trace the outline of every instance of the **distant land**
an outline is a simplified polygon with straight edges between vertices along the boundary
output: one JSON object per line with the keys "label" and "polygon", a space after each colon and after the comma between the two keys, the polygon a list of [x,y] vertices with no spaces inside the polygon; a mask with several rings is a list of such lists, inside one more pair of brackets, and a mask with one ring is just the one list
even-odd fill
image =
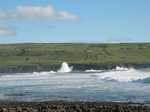
{"label": "distant land", "polygon": [[4,73],[5,72],[24,72],[45,71],[56,70],[60,67],[61,63],[65,61],[66,62],[70,64],[68,65],[73,65],[75,71],[76,70],[97,69],[111,69],[118,65],[122,66],[133,67],[149,67],[150,65],[150,43],[120,43],[112,44],[114,43],[107,44],[99,43],[86,43],[34,43],[24,43],[20,44],[0,44],[0,72]]}

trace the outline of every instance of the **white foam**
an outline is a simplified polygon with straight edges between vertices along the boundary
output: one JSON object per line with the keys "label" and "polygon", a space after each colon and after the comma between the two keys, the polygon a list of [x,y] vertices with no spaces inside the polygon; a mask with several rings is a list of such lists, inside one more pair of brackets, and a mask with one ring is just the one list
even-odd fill
{"label": "white foam", "polygon": [[51,74],[57,73],[55,71],[51,71],[48,73],[53,73]]}
{"label": "white foam", "polygon": [[121,82],[128,82],[132,81],[141,80],[148,78],[150,78],[150,73],[146,72],[139,71],[132,68],[133,69],[124,70],[114,71],[110,71],[98,74],[97,74],[99,79],[104,80],[115,80]]}
{"label": "white foam", "polygon": [[97,70],[92,69],[88,70],[85,70],[85,72],[102,72],[104,70]]}
{"label": "white foam", "polygon": [[[113,80],[121,82],[130,82],[139,80],[143,80],[149,78],[150,78],[150,72],[146,72],[137,70],[132,68],[126,68],[128,69],[123,68],[123,70],[121,67],[121,69],[117,67],[116,66],[117,70],[113,70],[105,71],[102,72],[102,70],[96,70],[90,69],[92,70],[87,70],[84,72],[89,72],[91,73],[85,75],[88,76],[96,76],[98,79],[103,80]],[[50,77],[55,77],[57,73],[58,72],[53,71],[48,71],[50,72],[39,72],[27,73],[13,74],[9,74],[0,76],[0,81],[6,81],[23,80],[31,80],[35,79],[37,80],[46,79]],[[68,66],[68,64],[64,62],[62,65],[62,67],[57,71],[60,73],[64,73],[71,72],[72,68]],[[77,76],[81,77],[82,75],[83,77],[83,73],[81,76],[79,76],[79,74],[75,75],[68,75],[72,77]]]}
{"label": "white foam", "polygon": [[115,70],[120,71],[125,71],[130,70],[128,68],[124,67],[116,66]]}
{"label": "white foam", "polygon": [[33,72],[34,75],[43,75],[52,74],[57,73],[55,71],[43,72],[45,71],[41,72]]}
{"label": "white foam", "polygon": [[72,71],[72,67],[68,67],[70,66],[65,62],[63,62],[60,69],[57,71],[60,73],[67,73]]}

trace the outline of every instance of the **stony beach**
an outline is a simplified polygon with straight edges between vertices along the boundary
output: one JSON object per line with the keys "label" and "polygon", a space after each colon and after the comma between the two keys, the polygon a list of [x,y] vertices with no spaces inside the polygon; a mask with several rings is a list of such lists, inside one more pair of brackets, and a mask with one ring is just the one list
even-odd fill
{"label": "stony beach", "polygon": [[126,103],[108,102],[72,102],[56,101],[52,101],[50,102],[1,102],[0,105],[0,112],[150,112],[150,105],[146,104],[140,104],[130,103]]}

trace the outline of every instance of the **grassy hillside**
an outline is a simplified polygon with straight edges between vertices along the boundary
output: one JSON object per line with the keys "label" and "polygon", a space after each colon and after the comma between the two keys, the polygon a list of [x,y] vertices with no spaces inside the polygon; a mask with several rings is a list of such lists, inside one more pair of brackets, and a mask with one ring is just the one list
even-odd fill
{"label": "grassy hillside", "polygon": [[136,43],[128,44],[127,43],[121,44],[73,44],[69,43],[63,44],[57,43],[59,44],[18,44],[0,45],[0,65],[33,65],[38,64],[42,65],[49,64],[59,64],[63,62],[63,61],[67,61],[68,63],[89,64],[93,63],[94,64],[107,64],[128,63],[133,63],[137,64],[146,63],[150,63],[150,43],[146,43],[134,44]]}

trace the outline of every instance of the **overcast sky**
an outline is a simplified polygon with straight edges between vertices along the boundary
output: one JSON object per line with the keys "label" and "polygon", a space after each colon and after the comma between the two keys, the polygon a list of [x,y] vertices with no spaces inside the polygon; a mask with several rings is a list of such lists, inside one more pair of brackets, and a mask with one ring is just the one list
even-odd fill
{"label": "overcast sky", "polygon": [[150,42],[150,0],[0,0],[0,43],[8,43],[41,42],[49,42],[47,43],[54,42]]}

